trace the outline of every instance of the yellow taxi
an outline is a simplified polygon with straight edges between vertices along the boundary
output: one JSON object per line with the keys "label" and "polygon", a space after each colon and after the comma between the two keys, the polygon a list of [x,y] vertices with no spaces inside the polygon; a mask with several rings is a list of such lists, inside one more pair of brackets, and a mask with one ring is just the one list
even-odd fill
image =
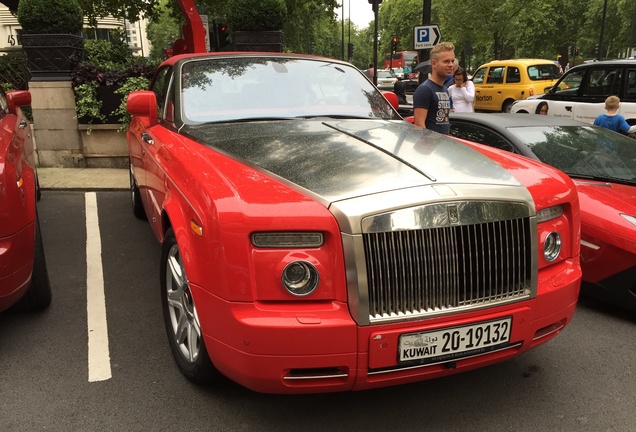
{"label": "yellow taxi", "polygon": [[475,88],[475,99],[474,106],[475,110],[509,112],[513,103],[517,100],[523,100],[531,96],[546,93],[557,81],[560,76],[557,64],[553,61],[542,59],[512,59],[491,61],[479,67],[472,78]]}

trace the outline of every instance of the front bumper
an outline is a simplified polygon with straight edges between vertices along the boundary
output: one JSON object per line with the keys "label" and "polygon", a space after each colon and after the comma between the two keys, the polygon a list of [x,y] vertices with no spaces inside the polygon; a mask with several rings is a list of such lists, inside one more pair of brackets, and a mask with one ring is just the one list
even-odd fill
{"label": "front bumper", "polygon": [[[205,344],[212,361],[219,371],[234,381],[252,390],[268,393],[310,393],[361,390],[407,383],[440,377],[489,365],[512,358],[556,336],[572,319],[578,298],[581,274],[578,261],[571,260],[563,271],[541,284],[536,298],[500,307],[413,321],[359,327],[351,318],[346,304],[334,302],[277,304],[229,303],[194,286]],[[398,363],[398,341],[401,334],[440,329],[497,319],[511,316],[512,322],[509,345],[501,349],[474,356],[426,365],[402,366]]]}

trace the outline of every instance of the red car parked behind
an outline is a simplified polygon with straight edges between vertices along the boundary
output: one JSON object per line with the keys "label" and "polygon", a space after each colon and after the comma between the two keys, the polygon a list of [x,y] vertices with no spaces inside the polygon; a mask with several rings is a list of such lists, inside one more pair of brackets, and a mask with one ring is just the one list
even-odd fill
{"label": "red car parked behind", "polygon": [[29,124],[20,108],[31,104],[31,94],[27,91],[15,91],[6,93],[0,88],[0,311],[4,311],[15,304],[21,309],[32,310],[45,308],[51,302],[51,292],[36,208],[38,192],[34,158],[34,149]]}

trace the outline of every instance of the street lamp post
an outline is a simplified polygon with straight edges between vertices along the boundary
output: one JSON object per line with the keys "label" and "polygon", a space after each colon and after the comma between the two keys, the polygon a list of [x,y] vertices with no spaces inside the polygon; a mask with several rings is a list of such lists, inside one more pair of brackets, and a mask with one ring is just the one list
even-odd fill
{"label": "street lamp post", "polygon": [[[422,25],[429,25],[431,22],[431,0],[423,0],[423,6]],[[420,49],[420,62],[425,61],[430,59],[430,49]],[[424,73],[420,73],[420,82],[423,82],[426,78]]]}
{"label": "street lamp post", "polygon": [[632,15],[631,26],[630,36],[628,54],[628,58],[632,58],[632,51],[634,36],[634,30],[636,18],[636,0],[635,2],[634,11]]}
{"label": "street lamp post", "polygon": [[604,49],[603,45],[603,41],[605,25],[606,18],[607,0],[604,0],[604,3],[602,17],[602,22],[600,35],[599,46],[597,56],[597,60],[601,60],[603,53]]}
{"label": "street lamp post", "polygon": [[377,86],[377,60],[378,38],[378,7],[382,0],[368,0],[372,7],[374,14],[374,37],[373,60],[373,83]]}

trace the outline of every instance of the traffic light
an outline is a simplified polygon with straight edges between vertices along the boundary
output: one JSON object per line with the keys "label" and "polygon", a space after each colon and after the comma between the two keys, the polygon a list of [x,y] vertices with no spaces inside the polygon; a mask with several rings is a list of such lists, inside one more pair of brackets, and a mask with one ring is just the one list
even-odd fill
{"label": "traffic light", "polygon": [[396,52],[397,50],[399,40],[398,37],[396,37],[394,36],[391,41],[391,50],[392,52]]}
{"label": "traffic light", "polygon": [[217,24],[217,34],[218,46],[219,50],[221,50],[228,46],[230,42],[229,41],[228,27],[227,24],[224,24],[221,23]]}
{"label": "traffic light", "polygon": [[354,54],[354,50],[355,46],[354,43],[350,42],[348,44],[348,59],[350,59],[352,58]]}
{"label": "traffic light", "polygon": [[308,52],[309,54],[313,54],[314,53],[315,45],[314,41],[310,41],[309,44]]}

